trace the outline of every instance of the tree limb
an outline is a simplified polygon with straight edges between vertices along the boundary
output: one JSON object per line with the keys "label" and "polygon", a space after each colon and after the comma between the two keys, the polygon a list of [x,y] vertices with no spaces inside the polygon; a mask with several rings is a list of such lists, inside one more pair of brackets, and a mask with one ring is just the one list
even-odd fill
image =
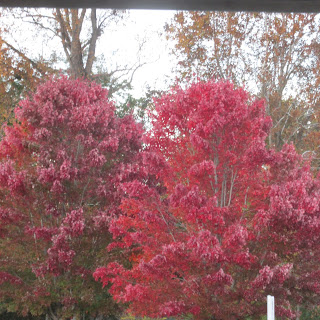
{"label": "tree limb", "polygon": [[26,61],[30,63],[34,69],[35,69],[42,74],[40,75],[45,75],[46,73],[47,70],[48,70],[53,71],[54,71],[53,69],[47,66],[46,65],[46,70],[42,69],[44,68],[38,63],[34,61],[28,57],[22,52],[7,42],[6,40],[2,39],[2,42],[9,48],[16,53],[22,58]]}

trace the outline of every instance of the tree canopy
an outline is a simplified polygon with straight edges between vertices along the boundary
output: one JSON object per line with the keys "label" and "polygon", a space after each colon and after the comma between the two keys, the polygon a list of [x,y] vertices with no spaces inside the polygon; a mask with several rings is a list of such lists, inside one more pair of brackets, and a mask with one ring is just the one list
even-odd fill
{"label": "tree canopy", "polygon": [[257,318],[265,314],[266,294],[276,295],[277,303],[276,311],[278,319],[295,318],[298,304],[307,302],[316,306],[319,298],[318,264],[319,254],[319,203],[320,181],[310,173],[310,168],[295,151],[293,145],[285,145],[281,152],[266,149],[265,140],[271,127],[271,119],[265,113],[263,101],[254,100],[242,89],[236,89],[228,82],[211,82],[199,82],[185,89],[178,88],[156,100],[151,132],[146,139],[152,155],[149,159],[149,173],[156,172],[165,189],[160,192],[135,181],[128,183],[127,192],[130,197],[122,201],[121,207],[126,214],[115,219],[110,229],[115,237],[120,237],[119,245],[131,258],[133,267],[129,268],[115,261],[95,271],[95,277],[107,285],[112,284],[110,291],[116,300],[130,304],[129,310],[138,316],[165,317],[184,317],[190,314],[196,319],[245,319],[250,316]]}
{"label": "tree canopy", "polygon": [[142,130],[141,126],[136,124],[131,116],[117,118],[114,114],[114,104],[108,100],[107,92],[98,85],[81,80],[53,79],[38,87],[36,93],[28,99],[22,101],[15,111],[18,122],[5,128],[5,135],[0,144],[0,219],[1,223],[0,256],[0,283],[1,307],[13,312],[37,314],[46,314],[51,319],[66,319],[73,316],[117,315],[119,308],[112,300],[107,291],[101,291],[99,284],[94,281],[92,274],[97,267],[114,260],[122,260],[121,254],[106,254],[105,248],[114,240],[108,230],[111,219],[120,214],[119,206],[124,195],[122,185],[134,179],[144,178],[145,174],[140,165],[140,155]]}

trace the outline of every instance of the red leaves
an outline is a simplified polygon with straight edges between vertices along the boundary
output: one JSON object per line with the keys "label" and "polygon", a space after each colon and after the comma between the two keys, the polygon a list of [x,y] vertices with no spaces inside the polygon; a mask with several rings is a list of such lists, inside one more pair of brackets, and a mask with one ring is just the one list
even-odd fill
{"label": "red leaves", "polygon": [[223,286],[227,285],[227,286],[232,284],[233,282],[233,280],[231,276],[224,273],[223,269],[221,269],[219,271],[212,275],[208,275],[206,278],[206,282],[207,281],[209,285],[219,285]]}
{"label": "red leaves", "polygon": [[92,149],[89,154],[87,159],[90,166],[95,167],[101,167],[105,164],[106,160],[105,156],[104,155],[99,153],[98,149]]}
{"label": "red leaves", "polygon": [[264,289],[273,282],[274,285],[283,285],[284,282],[289,278],[293,265],[291,264],[283,264],[285,265],[277,266],[272,269],[268,266],[264,267],[263,269],[259,270],[259,274],[256,278],[251,284],[253,288],[257,288],[261,289],[262,288]]}
{"label": "red leaves", "polygon": [[[293,317],[291,306],[296,304],[304,289],[313,294],[319,287],[315,276],[314,283],[309,279],[308,290],[300,284],[305,268],[310,271],[319,257],[318,251],[311,256],[308,250],[318,250],[319,218],[319,181],[314,179],[291,145],[287,146],[279,153],[266,149],[265,142],[272,121],[265,115],[262,101],[251,101],[242,89],[236,89],[229,83],[221,82],[195,83],[185,90],[179,88],[155,101],[155,110],[152,120],[153,127],[146,138],[148,153],[144,153],[145,170],[159,177],[157,185],[135,181],[123,184],[127,199],[122,200],[121,207],[125,215],[112,221],[109,229],[118,242],[109,246],[109,250],[122,248],[131,256],[132,268],[99,269],[96,277],[102,279],[103,284],[111,283],[111,291],[117,301],[130,302],[130,311],[137,315],[162,316],[180,316],[191,312],[195,319],[241,319],[248,315],[260,316],[265,313],[264,300],[266,295],[271,293],[277,297],[278,315]],[[165,185],[166,189],[158,187],[159,183]]]}
{"label": "red leaves", "polygon": [[170,301],[168,302],[167,302],[160,307],[160,312],[161,316],[166,317],[176,316],[181,314],[185,314],[187,310],[187,309],[184,302],[182,301]]}
{"label": "red leaves", "polygon": [[189,175],[192,176],[200,178],[202,178],[209,175],[210,176],[214,174],[216,168],[213,161],[212,160],[206,161],[208,160],[204,160],[203,162],[193,165],[189,170]]}
{"label": "red leaves", "polygon": [[[216,307],[215,299],[228,300],[225,296],[238,276],[229,274],[228,270],[232,270],[235,263],[246,270],[251,268],[257,262],[249,247],[249,227],[239,204],[251,200],[251,188],[255,190],[260,189],[259,181],[262,177],[262,164],[269,160],[269,153],[264,149],[264,142],[268,120],[258,109],[264,107],[258,102],[247,105],[247,94],[241,89],[236,90],[228,83],[196,83],[185,91],[178,88],[172,93],[156,101],[156,114],[153,120],[153,130],[147,138],[150,153],[145,154],[145,159],[150,160],[147,167],[148,171],[158,175],[167,187],[167,197],[156,197],[156,188],[148,188],[141,183],[135,182],[123,185],[129,198],[122,205],[122,209],[127,213],[127,217],[118,219],[112,226],[110,230],[115,237],[119,237],[126,248],[140,246],[142,260],[133,264],[132,270],[124,270],[117,274],[114,280],[121,286],[111,286],[114,296],[131,302],[132,310],[141,315],[145,314],[146,297],[137,298],[138,293],[134,290],[146,290],[153,302],[149,315],[174,315],[191,312],[199,318],[215,315],[221,316]],[[242,145],[258,145],[254,155],[249,157]],[[133,287],[129,286],[132,281],[138,283]],[[212,296],[208,295],[204,292],[212,292]],[[164,291],[159,294],[159,287]]]}
{"label": "red leaves", "polygon": [[0,184],[5,187],[7,187],[10,192],[15,194],[19,194],[22,195],[25,191],[26,172],[24,171],[18,172],[14,169],[14,165],[12,161],[6,161],[8,162],[3,162],[0,166]]}
{"label": "red leaves", "polygon": [[[3,266],[3,283],[16,281],[13,272],[21,273],[27,282],[39,291],[49,288],[56,294],[48,294],[43,307],[62,302],[64,309],[75,310],[81,299],[81,307],[96,308],[91,273],[106,286],[116,301],[130,303],[130,311],[141,316],[180,316],[190,313],[197,319],[217,318],[222,320],[241,319],[248,315],[261,316],[265,295],[271,293],[277,297],[279,316],[293,317],[292,308],[307,291],[309,301],[317,304],[320,285],[318,274],[320,227],[320,183],[292,146],[285,146],[281,153],[266,149],[264,141],[270,127],[270,119],[265,116],[263,102],[250,100],[246,92],[225,82],[196,83],[185,90],[177,88],[156,101],[151,130],[145,138],[146,146],[142,152],[142,130],[129,116],[119,120],[113,115],[114,105],[107,100],[106,92],[96,85],[62,79],[46,83],[31,99],[23,102],[17,114],[22,124],[7,130],[8,134],[1,142],[0,185],[0,213]],[[92,288],[91,297],[83,301],[87,288]],[[0,295],[10,295],[5,286],[0,287]],[[28,276],[32,271],[37,278]]]}
{"label": "red leaves", "polygon": [[82,208],[80,209],[71,211],[71,212],[67,214],[63,221],[63,231],[73,237],[78,236],[80,236],[83,232],[85,225],[85,221],[83,215],[83,210]]}
{"label": "red leaves", "polygon": [[53,235],[56,234],[57,230],[55,229],[44,227],[39,227],[41,228],[26,226],[25,232],[34,236],[36,239],[48,241],[50,242],[52,238]]}
{"label": "red leaves", "polygon": [[13,276],[6,272],[0,272],[0,285],[6,282],[8,282],[13,285],[18,285],[22,283],[21,279],[17,278],[18,277]]}
{"label": "red leaves", "polygon": [[140,181],[134,180],[135,181],[123,183],[122,186],[123,191],[131,198],[135,198],[139,199],[143,198],[147,196],[151,197],[154,196],[154,191]]}
{"label": "red leaves", "polygon": [[[16,109],[17,120],[22,123],[6,129],[6,135],[0,143],[0,208],[1,234],[5,242],[2,246],[1,259],[6,262],[0,267],[9,274],[23,274],[25,283],[40,290],[45,288],[53,293],[44,303],[39,296],[34,298],[39,302],[38,308],[45,310],[49,304],[59,305],[64,302],[63,311],[69,318],[81,299],[81,308],[87,308],[96,313],[110,314],[114,310],[107,310],[114,302],[97,304],[94,296],[101,293],[90,274],[99,266],[111,261],[110,257],[105,257],[106,249],[114,240],[108,230],[112,221],[122,213],[119,207],[122,199],[125,195],[125,183],[130,184],[134,179],[136,184],[148,176],[142,165],[142,157],[139,153],[142,142],[142,128],[129,116],[119,120],[114,114],[114,104],[108,100],[107,92],[98,85],[80,80],[70,80],[64,77],[59,79],[53,79],[40,86],[34,95],[20,103],[20,107]],[[10,292],[4,287],[0,287],[0,296],[11,296]]]}

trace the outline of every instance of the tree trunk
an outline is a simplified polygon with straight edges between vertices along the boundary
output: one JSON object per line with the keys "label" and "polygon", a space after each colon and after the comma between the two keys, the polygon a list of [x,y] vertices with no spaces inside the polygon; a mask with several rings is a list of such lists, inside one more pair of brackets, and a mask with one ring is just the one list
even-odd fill
{"label": "tree trunk", "polygon": [[296,320],[300,320],[300,313],[301,315],[300,310],[300,305],[297,305],[297,313]]}
{"label": "tree trunk", "polygon": [[[56,19],[59,25],[59,32],[62,43],[67,59],[69,63],[71,77],[78,78],[87,77],[87,74],[85,70],[83,59],[83,48],[80,37],[81,32],[86,12],[86,9],[82,9],[79,16],[79,9],[65,9],[63,14],[62,9],[56,8]],[[96,11],[96,8],[91,10]]]}

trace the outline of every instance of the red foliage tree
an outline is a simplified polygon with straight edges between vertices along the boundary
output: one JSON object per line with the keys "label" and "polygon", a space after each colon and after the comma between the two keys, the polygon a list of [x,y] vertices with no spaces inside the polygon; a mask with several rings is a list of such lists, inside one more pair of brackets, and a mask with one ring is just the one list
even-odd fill
{"label": "red foliage tree", "polygon": [[[230,83],[222,82],[196,83],[185,90],[179,88],[155,101],[152,130],[147,139],[150,151],[147,155],[149,174],[157,174],[166,187],[166,193],[159,193],[154,189],[137,182],[129,182],[125,186],[129,198],[123,200],[121,207],[127,214],[113,221],[109,230],[120,240],[108,248],[112,252],[117,245],[131,254],[132,267],[128,268],[120,263],[114,262],[95,271],[95,279],[101,279],[104,285],[112,284],[110,291],[117,301],[130,302],[130,311],[137,315],[162,316],[178,316],[190,314],[197,319],[244,319],[249,316],[257,317],[266,313],[266,294],[276,295],[278,316],[293,318],[294,312],[293,307],[308,295],[311,302],[317,299],[319,284],[316,250],[310,255],[310,248],[317,249],[319,240],[319,184],[312,176],[292,147],[287,145],[281,153],[266,150],[265,141],[271,126],[271,119],[265,116],[263,101],[254,101],[241,89],[234,89]],[[307,256],[307,262],[300,261]]]}
{"label": "red foliage tree", "polygon": [[100,285],[93,280],[92,273],[99,265],[107,264],[115,259],[122,261],[121,255],[106,255],[105,247],[113,241],[108,229],[110,220],[120,214],[119,205],[124,194],[122,184],[132,180],[143,178],[146,171],[142,168],[139,153],[141,146],[142,128],[129,116],[119,119],[114,114],[114,104],[107,99],[107,91],[95,84],[61,78],[57,80],[52,80],[39,87],[36,93],[29,99],[22,101],[16,111],[17,123],[12,127],[5,127],[5,135],[0,145],[0,260],[0,285],[1,307],[24,314],[47,314],[48,319],[64,319],[77,316],[111,314],[116,314],[119,310],[107,291],[103,292]]}

